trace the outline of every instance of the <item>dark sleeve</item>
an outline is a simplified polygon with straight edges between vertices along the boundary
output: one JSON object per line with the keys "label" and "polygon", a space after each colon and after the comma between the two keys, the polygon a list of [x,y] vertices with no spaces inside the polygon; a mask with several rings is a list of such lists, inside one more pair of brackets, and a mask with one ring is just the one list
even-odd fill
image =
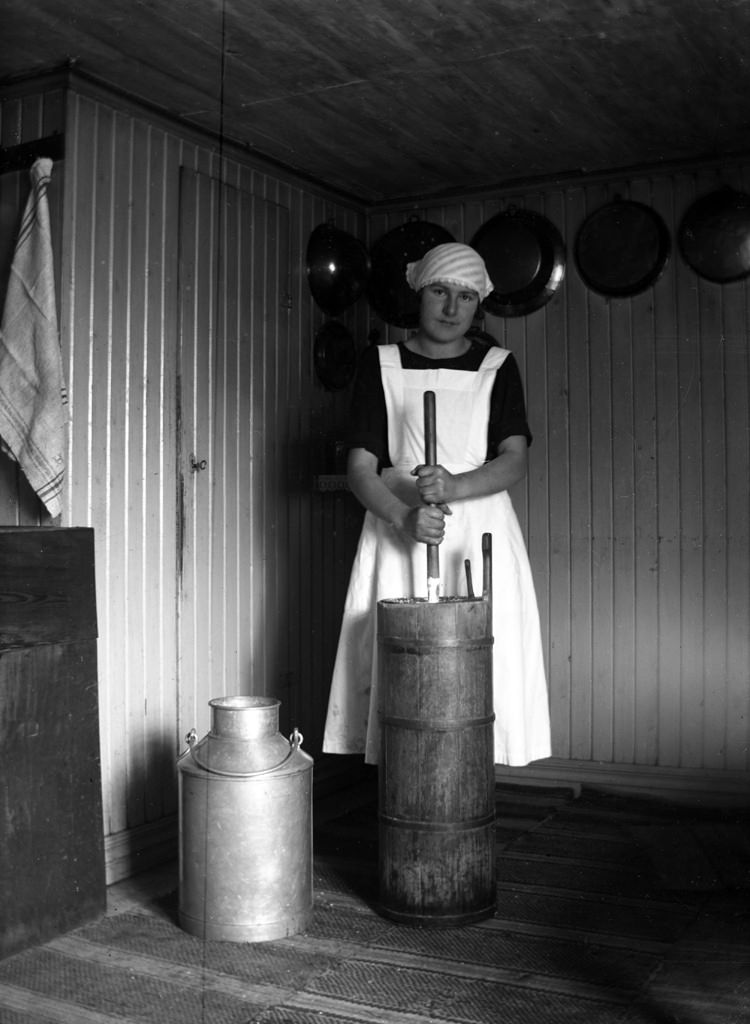
{"label": "dark sleeve", "polygon": [[530,446],[532,437],[527,420],[523,387],[517,363],[513,354],[509,354],[497,371],[491,397],[490,416],[488,427],[488,459],[494,458],[497,453],[497,445],[509,436],[518,435],[525,435]]}
{"label": "dark sleeve", "polygon": [[361,353],[353,388],[346,443],[347,451],[353,448],[364,448],[378,458],[380,467],[389,466],[387,412],[381,376],[377,345],[371,345]]}

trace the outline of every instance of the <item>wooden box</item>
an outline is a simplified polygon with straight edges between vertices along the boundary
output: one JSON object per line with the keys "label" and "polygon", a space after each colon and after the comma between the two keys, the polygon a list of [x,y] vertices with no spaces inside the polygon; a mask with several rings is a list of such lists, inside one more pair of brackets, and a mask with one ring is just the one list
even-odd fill
{"label": "wooden box", "polygon": [[99,742],[93,529],[0,527],[0,908],[0,957],[36,945],[99,915],[106,907]]}

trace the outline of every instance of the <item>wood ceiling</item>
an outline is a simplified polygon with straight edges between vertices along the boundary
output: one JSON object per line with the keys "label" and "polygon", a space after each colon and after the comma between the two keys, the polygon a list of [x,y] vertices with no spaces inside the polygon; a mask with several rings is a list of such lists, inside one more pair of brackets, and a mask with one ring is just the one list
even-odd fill
{"label": "wood ceiling", "polygon": [[0,81],[73,63],[83,72],[184,120],[239,143],[369,206],[502,187],[506,184],[741,154],[750,150],[750,2],[746,0],[418,0],[6,0],[1,0],[2,34]]}

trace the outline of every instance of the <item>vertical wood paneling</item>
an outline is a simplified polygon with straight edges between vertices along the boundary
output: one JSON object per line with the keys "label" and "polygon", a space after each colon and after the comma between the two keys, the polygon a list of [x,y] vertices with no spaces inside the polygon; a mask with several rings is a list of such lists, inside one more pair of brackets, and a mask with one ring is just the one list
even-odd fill
{"label": "vertical wood paneling", "polygon": [[[724,754],[729,768],[745,768],[747,755],[748,689],[748,666],[750,662],[750,637],[748,630],[750,599],[750,573],[748,569],[748,552],[750,548],[750,488],[748,484],[750,457],[750,318],[747,288],[732,285],[731,293],[734,301],[723,303],[723,342],[726,369],[725,386],[727,494],[726,537],[727,588],[726,596],[727,698],[724,709],[726,717]],[[750,168],[744,167],[736,182],[737,186],[747,192],[750,188]]]}
{"label": "vertical wood paneling", "polygon": [[[658,629],[658,655],[653,684],[658,693],[658,732],[656,744],[658,760],[665,764],[679,764],[680,678],[681,667],[680,596],[681,476],[679,470],[680,438],[679,434],[680,414],[679,362],[680,340],[677,320],[678,254],[673,252],[667,271],[654,287],[656,374],[657,442]],[[668,199],[664,205],[668,224],[675,224],[677,200],[675,183],[670,183]],[[691,200],[686,195],[680,202],[680,209]]]}
{"label": "vertical wood paneling", "polygon": [[[546,526],[548,540],[546,547],[530,538],[529,549],[537,589],[541,588],[542,632],[546,651],[553,749],[563,756],[574,757],[574,727],[580,730],[580,715],[575,705],[573,684],[571,646],[574,636],[587,646],[589,639],[588,606],[571,600],[575,583],[570,571],[575,510],[573,496],[581,482],[574,473],[580,464],[572,457],[576,444],[575,428],[579,425],[587,438],[588,425],[586,417],[574,420],[571,411],[575,390],[586,383],[587,369],[573,365],[567,340],[568,331],[577,329],[575,318],[577,296],[575,290],[566,289],[558,298],[559,313],[557,317],[537,316],[543,329],[537,331],[536,356],[524,378],[529,418],[534,439],[530,452],[529,507],[540,538]],[[571,198],[563,196],[563,207],[550,213],[562,236]],[[582,562],[574,558],[573,565],[588,573],[585,550]],[[582,616],[584,621],[577,623],[576,616]],[[588,473],[587,463],[580,467]]]}
{"label": "vertical wood paneling", "polygon": [[[589,390],[585,400],[589,406],[591,429],[589,450],[582,448],[574,453],[577,459],[589,458],[591,467],[590,491],[586,497],[591,517],[591,590],[587,598],[592,608],[591,679],[588,693],[591,733],[588,743],[591,757],[608,760],[612,745],[611,720],[614,695],[611,684],[614,652],[613,563],[614,524],[613,519],[614,486],[612,453],[613,437],[613,401],[615,384],[612,347],[614,343],[609,303],[599,296],[591,294],[588,298]],[[589,212],[606,200],[606,188],[598,185],[587,198]],[[585,495],[575,495],[579,502]]]}
{"label": "vertical wood paneling", "polygon": [[[190,224],[180,218],[178,271],[180,311],[179,328],[178,382],[179,393],[177,422],[180,433],[175,440],[175,457],[178,461],[180,536],[176,538],[181,596],[178,618],[179,721],[196,727],[205,724],[203,684],[211,682],[201,677],[205,659],[202,653],[213,631],[210,566],[213,544],[210,476],[213,472],[213,339],[216,251],[216,205],[212,195],[214,187],[210,179],[205,179],[206,189],[199,191],[200,177],[182,170],[179,185],[180,208],[192,209]],[[201,722],[196,716],[200,706]],[[198,468],[204,463],[210,470]]]}
{"label": "vertical wood paneling", "polygon": [[174,753],[176,744],[175,553],[174,394],[175,390],[176,246],[172,205],[175,201],[176,147],[144,123],[80,96],[72,96],[66,130],[66,236],[72,241],[63,259],[63,338],[73,414],[69,438],[70,483],[66,493],[66,525],[91,525],[95,528],[99,645],[100,709],[106,831],[111,834],[174,812]]}
{"label": "vertical wood paneling", "polygon": [[[324,712],[344,586],[352,553],[343,543],[349,531],[341,506],[353,499],[310,496],[314,474],[324,471],[328,430],[310,438],[310,427],[319,417],[313,402],[329,402],[313,382],[309,320],[299,331],[290,327],[294,303],[290,209],[275,200],[292,196],[257,179],[233,187],[207,175],[184,170],[181,200],[181,415],[185,440],[196,437],[196,423],[214,423],[207,470],[193,473],[185,485],[181,631],[192,662],[183,661],[180,677],[181,720],[201,730],[208,726],[208,699],[229,692],[273,694],[282,700],[282,723],[319,730]],[[195,361],[204,336],[210,338],[211,353]],[[309,231],[295,251],[297,260],[306,247]],[[246,183],[266,196],[245,191]],[[209,389],[201,376],[214,378]],[[204,491],[212,487],[212,502]]]}
{"label": "vertical wood paneling", "polygon": [[[591,543],[592,517],[589,497],[592,489],[590,451],[592,426],[589,400],[591,343],[589,339],[587,294],[571,266],[570,225],[581,221],[588,214],[584,190],[574,189],[567,196],[564,221],[555,223],[567,242],[565,288],[560,300],[565,303],[564,333],[554,332],[554,318],[550,325],[555,340],[542,352],[540,370],[548,376],[548,412],[550,436],[550,495],[545,507],[551,536],[550,585],[554,598],[549,615],[548,670],[554,751],[560,750],[564,756],[587,757],[590,749],[593,616],[591,597],[592,559]],[[525,377],[529,401],[529,418],[535,433],[538,404],[534,399],[536,388],[533,376]],[[586,666],[583,685],[573,677],[574,666]],[[537,459],[534,447],[529,453],[532,466]],[[534,506],[536,499],[533,491],[529,502]]]}
{"label": "vertical wood paneling", "polygon": [[[634,559],[633,582],[633,621],[631,637],[633,665],[632,720],[627,741],[619,727],[615,733],[617,758],[626,762],[652,764],[656,762],[658,709],[657,688],[654,684],[658,653],[656,621],[658,612],[657,571],[658,545],[656,458],[656,421],[657,413],[656,390],[655,314],[656,290],[664,286],[658,281],[655,287],[633,298],[634,322],[632,365],[633,392],[632,396],[633,482],[632,522]],[[647,181],[632,189],[631,198],[651,206],[664,217],[653,181]]]}
{"label": "vertical wood paneling", "polygon": [[289,497],[289,621],[301,623],[291,644],[284,709],[284,722],[288,729],[297,725],[308,739],[317,690],[311,683],[313,675],[312,583],[314,548],[311,533],[313,501],[309,482],[314,473],[311,439],[311,419],[305,395],[309,393],[312,374],[310,334],[313,320],[312,302],[302,268],[308,237],[318,222],[314,202],[305,202],[295,189],[284,195],[284,203],[290,210],[290,261],[293,271],[290,283],[290,302],[289,345],[295,344],[294,355],[289,358],[290,386],[289,414],[290,432],[287,485]]}
{"label": "vertical wood paneling", "polygon": [[731,285],[718,289],[706,284],[699,292],[699,318],[697,335],[699,342],[702,519],[703,523],[702,553],[703,557],[703,601],[700,611],[705,637],[701,650],[703,732],[698,757],[711,768],[722,767],[725,761],[725,695],[727,675],[727,639],[724,627],[727,589],[727,482],[725,412],[726,406],[725,384],[726,378],[725,347],[723,343],[723,303],[733,301],[732,292],[740,290]]}
{"label": "vertical wood paneling", "polygon": [[[678,283],[677,324],[678,436],[679,508],[680,604],[680,670],[678,678],[679,696],[679,761],[689,766],[698,765],[702,744],[702,728],[696,724],[702,718],[701,709],[703,698],[702,645],[705,641],[702,626],[704,583],[703,572],[702,451],[700,396],[700,340],[696,329],[699,322],[699,292],[701,284],[684,263],[678,261],[674,264]],[[693,178],[678,182],[677,197],[679,208],[686,206],[697,194]]]}

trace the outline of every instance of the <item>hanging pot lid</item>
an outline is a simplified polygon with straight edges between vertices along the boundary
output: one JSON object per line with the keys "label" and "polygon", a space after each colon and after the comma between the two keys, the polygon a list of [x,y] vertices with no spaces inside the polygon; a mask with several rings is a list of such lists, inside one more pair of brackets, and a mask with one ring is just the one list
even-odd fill
{"label": "hanging pot lid", "polygon": [[319,308],[329,316],[337,316],[356,302],[365,289],[369,270],[369,260],[365,245],[352,235],[338,228],[330,221],[316,227],[311,234],[307,245],[306,264],[308,284],[312,295]]}
{"label": "hanging pot lid", "polygon": [[541,214],[512,206],[494,216],[475,232],[470,244],[483,257],[494,288],[482,305],[490,314],[506,317],[521,316],[537,310],[548,302],[561,284],[565,270],[565,248],[559,232],[553,223]]}
{"label": "hanging pot lid", "polygon": [[733,189],[727,186],[700,197],[686,211],[679,228],[678,239],[681,252],[687,264],[701,276],[712,282],[725,283],[742,279],[750,274],[750,195]]}
{"label": "hanging pot lid", "polygon": [[575,258],[580,275],[590,289],[605,296],[624,297],[636,295],[655,283],[663,271],[671,248],[668,230],[661,217],[651,208],[641,203],[616,197],[593,212],[585,219],[578,233],[575,246]]}
{"label": "hanging pot lid", "polygon": [[416,328],[419,323],[419,298],[406,281],[405,275],[407,263],[421,259],[433,246],[456,241],[453,235],[442,226],[413,217],[407,222],[391,230],[374,243],[370,250],[370,274],[367,289],[368,300],[374,311],[388,324],[400,327]]}
{"label": "hanging pot lid", "polygon": [[314,341],[314,363],[317,374],[322,383],[330,390],[340,390],[346,387],[354,375],[357,360],[355,344],[351,332],[338,321],[332,320],[324,323],[316,333]]}

